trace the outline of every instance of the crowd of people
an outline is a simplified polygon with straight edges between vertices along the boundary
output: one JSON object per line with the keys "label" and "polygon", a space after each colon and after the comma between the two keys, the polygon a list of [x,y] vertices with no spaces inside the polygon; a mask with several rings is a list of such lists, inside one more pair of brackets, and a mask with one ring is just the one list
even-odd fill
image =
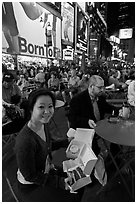
{"label": "crowd of people", "polygon": [[[42,66],[41,64],[28,66],[22,64],[19,69],[14,76],[14,86],[19,88],[23,98],[27,98],[31,91],[38,88],[43,87],[50,89],[57,96],[61,94],[63,100],[66,104],[70,101],[69,98],[72,99],[73,95],[87,89],[88,85],[88,79],[93,75],[98,75],[102,77],[104,81],[104,85],[106,89],[121,89],[126,90],[130,83],[130,82],[134,80],[135,74],[134,75],[135,69],[134,65],[129,66],[120,68],[120,66],[116,68],[107,64],[109,63],[94,63],[88,66],[83,70],[78,66],[71,62],[71,65],[62,67],[52,66],[49,68]],[[3,100],[10,102],[8,98],[7,100],[4,95],[6,91],[3,87]],[[4,64],[3,65],[3,76],[7,71]],[[5,83],[5,75],[3,78],[3,86]],[[14,91],[11,95],[15,95]],[[10,89],[12,86],[9,85]],[[5,94],[8,95],[10,94]]]}
{"label": "crowd of people", "polygon": [[[48,201],[62,199],[61,201],[80,201],[82,195],[82,191],[78,191],[78,194],[71,194],[63,188],[58,190],[54,188],[55,184],[49,185],[52,183],[49,177],[54,177],[54,175],[59,175],[65,179],[66,175],[61,168],[55,167],[52,163],[52,151],[61,147],[67,147],[72,138],[67,138],[62,141],[53,141],[48,128],[48,124],[54,114],[55,106],[55,102],[58,97],[61,97],[64,102],[64,106],[69,106],[68,119],[69,123],[69,127],[74,129],[79,128],[90,128],[94,129],[96,122],[104,118],[106,114],[110,114],[114,111],[117,116],[119,113],[119,109],[111,105],[106,102],[107,95],[104,91],[109,90],[120,90],[124,93],[129,105],[134,109],[135,105],[135,67],[133,66],[121,69],[117,69],[113,67],[109,67],[107,63],[96,64],[88,66],[83,70],[72,62],[70,67],[52,67],[51,69],[40,66],[37,70],[32,67],[28,69],[22,66],[22,69],[16,72],[16,75],[7,70],[4,64],[3,65],[2,91],[3,117],[3,121],[4,123],[6,113],[13,121],[11,129],[19,133],[16,139],[15,151],[16,155],[18,169],[17,176],[19,187],[25,197],[30,192],[31,196],[36,198],[32,192],[34,189],[39,188],[39,194],[45,192]],[[97,135],[95,135],[92,146],[92,148],[97,156],[101,153]],[[13,108],[15,113],[19,114],[18,118],[13,118],[13,114],[7,111],[9,107]],[[3,130],[3,134],[7,134],[7,129]],[[53,193],[55,197],[53,198]]]}

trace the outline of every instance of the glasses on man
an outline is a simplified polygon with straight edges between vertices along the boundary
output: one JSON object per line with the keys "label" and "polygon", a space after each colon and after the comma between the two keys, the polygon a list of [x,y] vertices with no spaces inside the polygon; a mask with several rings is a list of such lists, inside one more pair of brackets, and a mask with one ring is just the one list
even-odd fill
{"label": "glasses on man", "polygon": [[106,88],[103,86],[98,86],[96,85],[94,86],[101,90],[104,90]]}

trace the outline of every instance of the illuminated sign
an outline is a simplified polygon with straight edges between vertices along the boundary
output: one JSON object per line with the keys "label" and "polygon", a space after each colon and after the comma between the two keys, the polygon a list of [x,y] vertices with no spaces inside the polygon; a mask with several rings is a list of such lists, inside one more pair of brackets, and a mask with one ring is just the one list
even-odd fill
{"label": "illuminated sign", "polygon": [[127,28],[129,29],[120,29],[119,32],[119,38],[122,39],[128,39],[132,38],[133,29],[131,28]]}
{"label": "illuminated sign", "polygon": [[110,35],[110,38],[108,40],[117,44],[120,44],[120,39],[112,35],[111,37]]}
{"label": "illuminated sign", "polygon": [[77,19],[76,34],[76,50],[82,53],[83,53],[83,51],[87,53],[87,45],[88,39],[87,41],[88,31],[88,17],[87,17],[79,6],[76,7],[77,11],[76,9],[77,13]]}
{"label": "illuminated sign", "polygon": [[63,60],[73,60],[73,55],[74,51],[71,49],[63,49]]}
{"label": "illuminated sign", "polygon": [[61,20],[43,7],[37,3],[31,2],[4,2],[2,6],[3,11],[2,20],[3,35],[2,36],[2,48],[4,48],[4,51],[11,54],[17,54],[30,55],[40,57],[56,58],[55,57],[61,58]]}
{"label": "illuminated sign", "polygon": [[62,37],[63,43],[68,44],[73,44],[73,40],[74,24],[74,10],[73,5],[72,7],[69,3],[65,2],[60,3],[62,4],[61,8],[62,22]]}
{"label": "illuminated sign", "polygon": [[19,52],[23,54],[26,54],[33,55],[42,57],[46,56],[44,57],[48,56],[49,58],[53,58],[58,57],[58,48],[50,46],[50,47],[46,44],[45,44],[42,46],[37,45],[30,43],[27,42],[27,40],[21,37],[19,37]]}

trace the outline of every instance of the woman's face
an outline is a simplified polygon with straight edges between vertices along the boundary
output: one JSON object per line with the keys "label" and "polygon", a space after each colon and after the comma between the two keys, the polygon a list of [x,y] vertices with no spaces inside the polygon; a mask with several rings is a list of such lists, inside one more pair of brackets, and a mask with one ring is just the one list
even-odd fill
{"label": "woman's face", "polygon": [[53,74],[51,74],[51,78],[54,79],[55,79],[55,75]]}
{"label": "woman's face", "polygon": [[33,121],[43,123],[48,123],[52,116],[53,116],[54,112],[54,108],[53,103],[51,97],[47,95],[48,96],[42,95],[44,96],[39,96],[37,99],[35,104],[34,105],[33,110],[31,115],[31,119],[33,119]]}

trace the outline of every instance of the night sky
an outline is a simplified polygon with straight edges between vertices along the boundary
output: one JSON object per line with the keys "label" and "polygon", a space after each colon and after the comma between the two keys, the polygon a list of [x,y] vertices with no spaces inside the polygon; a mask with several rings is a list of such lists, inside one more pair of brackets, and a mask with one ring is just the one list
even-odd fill
{"label": "night sky", "polygon": [[109,36],[113,34],[117,35],[119,30],[119,29],[124,28],[135,28],[135,2],[126,2],[126,5],[128,5],[128,7],[125,12],[129,15],[123,19],[126,21],[124,22],[123,26],[120,25],[121,21],[118,20],[119,13],[119,9],[120,3],[118,2],[110,2],[109,4],[108,2],[107,18],[107,25],[108,27],[107,32]]}

